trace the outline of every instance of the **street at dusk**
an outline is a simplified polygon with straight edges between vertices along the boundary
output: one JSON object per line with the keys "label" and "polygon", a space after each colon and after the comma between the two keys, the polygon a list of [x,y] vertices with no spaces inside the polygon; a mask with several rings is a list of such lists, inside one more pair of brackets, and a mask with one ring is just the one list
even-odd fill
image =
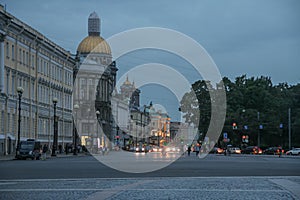
{"label": "street at dusk", "polygon": [[140,1],[66,0],[38,1],[0,0],[0,200],[80,199],[89,200],[144,200],[218,199],[241,200],[295,200],[300,199],[300,30],[300,0],[242,0]]}

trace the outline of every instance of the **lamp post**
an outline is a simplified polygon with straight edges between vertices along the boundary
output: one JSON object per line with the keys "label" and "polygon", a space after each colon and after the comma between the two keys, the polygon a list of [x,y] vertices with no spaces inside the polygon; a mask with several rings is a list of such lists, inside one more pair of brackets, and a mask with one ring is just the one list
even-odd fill
{"label": "lamp post", "polygon": [[[96,112],[97,123],[96,121],[96,127],[97,131],[96,129],[97,138],[100,138],[99,135],[98,131],[99,127],[98,128],[99,124],[98,126],[99,120],[100,112],[98,109]],[[102,141],[98,142],[101,143],[101,142]],[[99,146],[96,147],[99,148]],[[97,144],[98,146],[98,143]]]}
{"label": "lamp post", "polygon": [[21,87],[17,87],[17,91],[19,100],[19,104],[18,111],[19,112],[18,119],[18,138],[16,150],[16,159],[18,154],[19,153],[20,147],[20,133],[21,117],[21,98],[24,91],[25,90]]}
{"label": "lamp post", "polygon": [[140,112],[140,119],[141,131],[141,135],[143,139],[144,142],[143,129],[143,114],[144,113]]}
{"label": "lamp post", "polygon": [[260,129],[262,128],[260,124],[260,112],[257,112],[258,127],[258,133],[257,146],[260,147],[260,139],[261,141],[260,134]]}
{"label": "lamp post", "polygon": [[73,155],[77,155],[77,125],[76,127],[77,123],[77,115],[79,107],[79,105],[77,104],[74,105],[74,111],[77,113],[75,113],[74,128],[74,144]]}
{"label": "lamp post", "polygon": [[57,145],[58,139],[57,121],[56,111],[56,107],[58,100],[57,98],[53,98],[53,101],[52,99],[54,106],[54,133],[53,137],[52,152],[51,156],[56,156]]}

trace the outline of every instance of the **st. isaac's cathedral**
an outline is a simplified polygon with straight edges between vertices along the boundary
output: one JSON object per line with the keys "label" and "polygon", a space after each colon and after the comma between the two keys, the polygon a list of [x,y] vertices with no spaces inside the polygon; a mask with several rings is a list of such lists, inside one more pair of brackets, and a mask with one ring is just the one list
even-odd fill
{"label": "st. isaac's cathedral", "polygon": [[[80,142],[89,148],[98,149],[100,146],[111,147],[118,142],[124,142],[124,138],[130,139],[125,135],[130,129],[128,123],[130,120],[130,110],[134,109],[139,110],[139,99],[140,91],[127,79],[121,87],[121,94],[115,89],[116,83],[116,77],[118,69],[115,61],[112,60],[112,55],[110,46],[101,36],[101,24],[100,19],[94,11],[88,18],[88,36],[81,41],[78,47],[76,56],[79,61],[77,68],[74,71],[74,90],[73,100],[74,110],[73,115],[78,135],[77,144]],[[124,144],[120,144],[122,147]]]}

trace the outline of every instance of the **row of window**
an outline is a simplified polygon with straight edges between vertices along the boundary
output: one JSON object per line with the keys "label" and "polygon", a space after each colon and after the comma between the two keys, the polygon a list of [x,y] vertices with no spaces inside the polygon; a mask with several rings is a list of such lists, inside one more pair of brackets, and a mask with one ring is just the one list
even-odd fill
{"label": "row of window", "polygon": [[[34,55],[29,55],[31,54],[27,51],[21,49],[23,48],[19,48],[18,60],[20,64],[25,65],[27,67],[28,67],[30,63],[30,65],[33,69],[34,67]],[[11,55],[11,59],[14,60],[16,59],[15,45],[13,44],[11,45],[11,49],[9,43],[10,42],[6,42],[6,58],[9,59]]]}
{"label": "row of window", "polygon": [[38,72],[43,75],[51,78],[57,81],[62,81],[66,84],[70,86],[73,84],[73,73],[70,71],[65,71],[59,66],[55,64],[51,64],[51,68],[49,63],[47,60],[40,58],[38,58]]}
{"label": "row of window", "polygon": [[8,94],[15,95],[16,93],[16,88],[19,86],[23,87],[24,91],[23,93],[23,97],[27,98],[31,97],[32,101],[35,97],[34,92],[34,82],[32,81],[30,87],[30,80],[29,78],[21,77],[15,78],[17,77],[15,73],[12,74],[8,73],[7,72],[6,81],[6,93]]}
{"label": "row of window", "polygon": [[[30,138],[34,138],[35,136],[33,135],[34,123],[35,122],[34,118],[30,119],[30,117],[26,116],[21,116],[20,131],[20,135],[21,137]],[[51,129],[52,129],[53,121],[52,119],[43,118],[39,118],[38,123],[38,131],[39,135],[50,135],[53,133]],[[14,114],[7,113],[7,121],[6,125],[7,127],[6,131],[14,136],[17,130],[17,119],[18,115]],[[63,132],[64,134],[62,135],[68,136],[72,136],[72,122],[65,122],[59,121],[58,126],[58,132],[60,136]],[[4,133],[4,111],[2,111],[1,114],[1,132]],[[31,128],[30,126],[31,123]]]}
{"label": "row of window", "polygon": [[[20,130],[20,136],[23,137],[28,137],[26,138],[34,137],[30,131],[30,123],[31,125],[31,129],[33,129],[34,125],[34,120],[29,120],[31,119],[27,116],[22,115],[21,117]],[[7,113],[7,121],[6,125],[7,129],[6,130],[8,133],[15,134],[15,131],[17,131],[17,117],[19,116],[13,113]],[[1,131],[3,134],[4,130],[4,111],[2,111],[1,116],[2,120],[1,121]],[[25,113],[24,111],[23,113]]]}
{"label": "row of window", "polygon": [[[53,135],[53,123],[54,123],[52,119],[44,118],[39,118],[38,123],[38,131],[39,135]],[[58,134],[61,135],[68,136],[72,136],[72,123],[70,122],[65,122],[59,121],[58,124]]]}
{"label": "row of window", "polygon": [[48,104],[52,104],[52,97],[56,97],[58,100],[57,105],[58,107],[62,107],[62,106],[67,109],[72,109],[72,95],[70,94],[64,94],[60,91],[54,89],[50,89],[49,87],[43,85],[39,85],[38,88],[38,101],[42,103]]}
{"label": "row of window", "polygon": [[[71,86],[73,82],[73,80],[72,76],[73,76],[72,72],[68,71],[64,71],[64,73],[62,68],[56,65],[52,64],[51,67],[52,70],[50,70],[49,63],[46,59],[38,58],[38,72],[48,77],[50,76],[53,79],[59,81],[64,81],[64,83]],[[35,63],[34,58],[35,60],[35,56],[26,51],[19,47],[19,51],[18,60],[20,64],[25,66],[27,67],[30,65],[34,70]],[[6,58],[9,59],[11,55],[11,59],[14,60],[16,59],[15,50],[15,46],[13,43],[10,48],[9,42],[6,42]]]}
{"label": "row of window", "polygon": [[[23,98],[29,98],[32,100],[36,99],[35,98],[35,82],[33,81],[30,82],[30,78],[28,77],[19,76],[19,77],[14,73],[8,73],[7,71],[6,82],[6,93],[9,94],[14,95],[17,93],[16,90],[17,87],[20,86],[24,89],[23,95]],[[51,89],[47,86],[42,85],[38,85],[38,101],[44,103],[48,104],[52,104],[52,98],[50,97],[54,97],[58,98],[58,106],[62,106],[68,109],[72,109],[72,96],[71,94],[63,94],[62,92],[57,90]]]}

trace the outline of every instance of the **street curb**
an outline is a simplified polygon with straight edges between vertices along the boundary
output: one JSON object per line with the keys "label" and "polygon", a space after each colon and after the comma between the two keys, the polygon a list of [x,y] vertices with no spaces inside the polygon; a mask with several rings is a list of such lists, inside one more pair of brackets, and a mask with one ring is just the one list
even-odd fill
{"label": "street curb", "polygon": [[[53,157],[52,156],[46,157],[46,161],[48,159],[53,159],[68,158],[80,157],[91,156],[87,154],[79,154],[77,155],[63,155],[63,156],[61,155]],[[13,156],[2,156],[4,157],[0,157],[0,162],[5,161],[9,161],[18,160],[20,159],[17,159]]]}

